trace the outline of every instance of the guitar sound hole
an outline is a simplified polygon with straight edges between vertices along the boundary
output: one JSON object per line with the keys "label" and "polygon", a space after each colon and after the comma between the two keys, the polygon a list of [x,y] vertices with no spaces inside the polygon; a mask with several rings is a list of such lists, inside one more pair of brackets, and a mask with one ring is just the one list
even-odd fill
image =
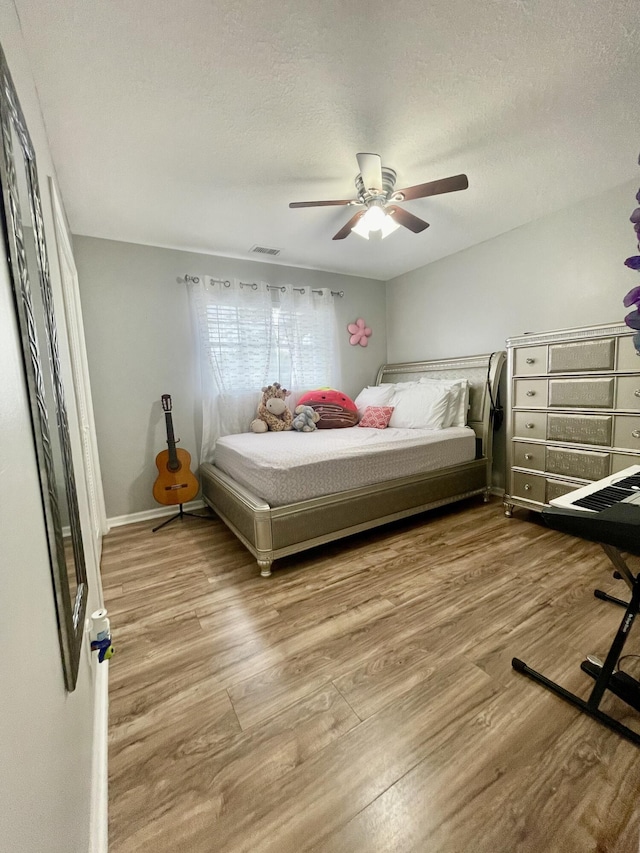
{"label": "guitar sound hole", "polygon": [[167,462],[167,470],[172,472],[176,472],[180,470],[182,466],[181,466],[180,462],[177,462],[173,463],[169,462],[168,464]]}

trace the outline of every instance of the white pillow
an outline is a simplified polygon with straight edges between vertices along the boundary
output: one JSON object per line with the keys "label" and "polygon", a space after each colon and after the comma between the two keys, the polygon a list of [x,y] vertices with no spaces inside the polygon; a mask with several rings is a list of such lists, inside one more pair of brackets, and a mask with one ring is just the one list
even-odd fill
{"label": "white pillow", "polygon": [[354,402],[358,410],[359,418],[362,418],[367,407],[371,406],[375,407],[388,406],[394,391],[394,387],[391,383],[375,386],[367,386],[359,393]]}
{"label": "white pillow", "polygon": [[414,428],[443,429],[449,406],[450,390],[442,386],[416,383],[409,387],[402,387],[395,390],[391,399],[391,404],[395,407],[388,426],[399,428]]}
{"label": "white pillow", "polygon": [[419,384],[419,380],[413,380],[407,381],[402,382],[392,383],[393,388],[397,390],[402,388],[411,387]]}
{"label": "white pillow", "polygon": [[424,377],[420,379],[420,384],[433,385],[437,385],[448,388],[451,392],[449,407],[445,420],[444,427],[453,426],[462,427],[467,425],[467,417],[469,405],[469,385],[468,380],[464,379],[449,380]]}

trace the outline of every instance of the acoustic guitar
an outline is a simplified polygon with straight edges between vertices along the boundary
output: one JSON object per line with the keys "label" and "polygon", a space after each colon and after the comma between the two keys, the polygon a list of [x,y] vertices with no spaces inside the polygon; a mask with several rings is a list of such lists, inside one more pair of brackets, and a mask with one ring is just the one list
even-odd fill
{"label": "acoustic guitar", "polygon": [[172,404],[170,395],[164,394],[161,398],[163,408],[165,415],[168,449],[160,452],[156,457],[156,463],[159,473],[153,487],[153,495],[156,501],[165,505],[181,505],[195,498],[199,490],[199,485],[195,475],[190,471],[191,456],[186,450],[176,447],[172,419]]}

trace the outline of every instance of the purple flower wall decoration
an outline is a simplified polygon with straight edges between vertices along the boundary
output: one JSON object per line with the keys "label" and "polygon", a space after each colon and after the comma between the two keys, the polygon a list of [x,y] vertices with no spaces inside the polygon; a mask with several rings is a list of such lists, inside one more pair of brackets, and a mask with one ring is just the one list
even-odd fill
{"label": "purple flower wall decoration", "polygon": [[[629,307],[634,306],[634,310],[625,316],[625,324],[637,333],[633,336],[633,342],[636,350],[640,355],[640,286],[635,286],[624,296],[623,303],[625,307]],[[638,250],[640,251],[640,207],[637,207],[631,215],[630,220],[633,225],[637,243]],[[636,271],[640,271],[640,254],[627,258],[624,263],[630,269]],[[636,199],[640,204],[640,189],[636,195]],[[640,166],[640,156],[638,162]]]}
{"label": "purple flower wall decoration", "polygon": [[362,318],[358,318],[355,323],[348,324],[347,328],[350,334],[350,338],[349,342],[351,346],[359,345],[365,348],[368,344],[368,339],[372,333],[372,329],[366,326],[365,322]]}

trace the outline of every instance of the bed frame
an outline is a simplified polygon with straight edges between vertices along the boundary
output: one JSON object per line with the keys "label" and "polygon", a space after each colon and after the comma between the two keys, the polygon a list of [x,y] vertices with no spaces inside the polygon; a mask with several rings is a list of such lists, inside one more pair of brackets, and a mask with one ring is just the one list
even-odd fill
{"label": "bed frame", "polygon": [[470,404],[468,424],[476,433],[476,460],[428,473],[410,476],[273,508],[212,464],[202,464],[199,470],[204,500],[256,558],[263,577],[270,576],[272,563],[276,559],[399,519],[479,494],[488,501],[491,485],[493,427],[492,423],[491,394],[495,402],[499,382],[505,359],[505,352],[440,360],[382,365],[375,383],[415,380],[425,377],[453,379],[466,377],[470,384]]}

